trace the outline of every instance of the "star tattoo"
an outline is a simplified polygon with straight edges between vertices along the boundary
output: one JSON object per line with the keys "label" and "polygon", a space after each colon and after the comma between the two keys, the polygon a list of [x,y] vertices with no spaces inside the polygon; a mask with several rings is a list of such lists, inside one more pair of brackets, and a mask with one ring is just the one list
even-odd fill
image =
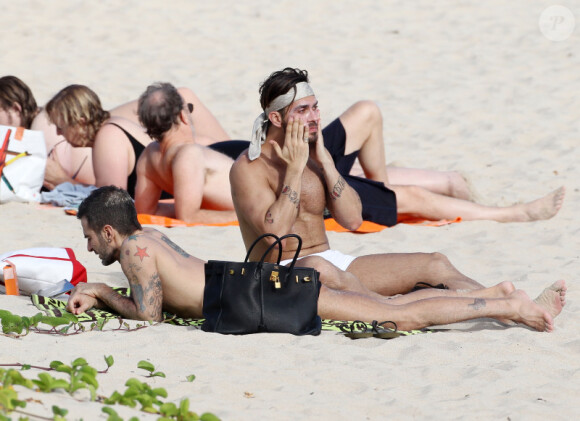
{"label": "star tattoo", "polygon": [[137,248],[137,252],[133,255],[139,257],[141,261],[142,262],[145,257],[150,257],[147,253],[146,251],[147,247],[141,248],[138,245]]}

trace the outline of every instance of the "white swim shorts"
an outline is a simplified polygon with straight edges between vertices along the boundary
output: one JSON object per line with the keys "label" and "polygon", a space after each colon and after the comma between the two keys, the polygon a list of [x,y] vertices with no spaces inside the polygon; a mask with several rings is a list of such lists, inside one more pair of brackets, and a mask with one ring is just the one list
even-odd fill
{"label": "white swim shorts", "polygon": [[[336,266],[345,272],[348,267],[356,258],[356,257],[344,254],[339,251],[335,250],[326,250],[326,251],[305,256],[300,257],[297,261],[298,261],[306,257],[315,256],[319,256]],[[287,259],[280,262],[281,265],[286,265],[292,262],[292,259]]]}

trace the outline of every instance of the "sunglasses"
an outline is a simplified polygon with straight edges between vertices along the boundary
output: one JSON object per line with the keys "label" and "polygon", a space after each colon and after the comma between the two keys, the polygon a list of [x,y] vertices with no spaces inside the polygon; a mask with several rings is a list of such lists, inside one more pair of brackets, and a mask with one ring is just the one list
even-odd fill
{"label": "sunglasses", "polygon": [[191,103],[187,103],[187,107],[190,113],[192,113],[194,109],[194,105]]}

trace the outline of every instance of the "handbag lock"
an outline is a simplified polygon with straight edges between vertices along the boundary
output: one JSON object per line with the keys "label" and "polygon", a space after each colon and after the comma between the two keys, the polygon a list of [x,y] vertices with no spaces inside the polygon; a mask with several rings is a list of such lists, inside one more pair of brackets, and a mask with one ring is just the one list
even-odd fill
{"label": "handbag lock", "polygon": [[280,289],[281,287],[281,285],[279,277],[279,272],[277,271],[272,271],[269,280],[273,282],[276,289]]}

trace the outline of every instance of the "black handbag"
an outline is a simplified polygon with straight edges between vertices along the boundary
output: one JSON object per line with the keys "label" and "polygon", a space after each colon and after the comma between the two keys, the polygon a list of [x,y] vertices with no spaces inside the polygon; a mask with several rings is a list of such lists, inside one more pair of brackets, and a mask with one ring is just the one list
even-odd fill
{"label": "black handbag", "polygon": [[[288,234],[279,238],[273,234],[264,234],[257,238],[250,247],[243,263],[226,261],[208,261],[205,265],[205,283],[203,309],[204,320],[201,330],[226,334],[244,334],[264,332],[290,333],[296,335],[318,335],[321,330],[321,320],[317,313],[320,288],[319,274],[314,268],[294,267],[303,242],[297,234]],[[282,251],[282,240],[290,237],[297,238],[298,246],[290,267],[280,266]],[[259,261],[253,263],[248,260],[254,246],[265,237],[274,237],[276,241],[266,250]],[[264,262],[265,257],[278,245],[277,264]]]}

